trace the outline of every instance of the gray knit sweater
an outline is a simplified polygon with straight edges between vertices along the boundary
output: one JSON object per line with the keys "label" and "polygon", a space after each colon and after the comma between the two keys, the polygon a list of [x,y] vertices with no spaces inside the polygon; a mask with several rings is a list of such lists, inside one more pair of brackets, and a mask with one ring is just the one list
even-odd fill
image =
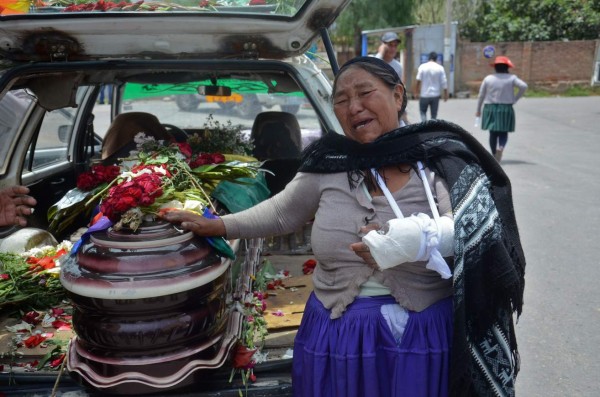
{"label": "gray knit sweater", "polygon": [[[507,73],[495,73],[485,77],[480,87],[477,105],[477,112],[481,112],[483,104],[515,104],[523,95],[528,87],[526,83],[513,74]],[[515,87],[519,89],[515,95]]]}
{"label": "gray knit sweater", "polygon": [[[350,189],[346,173],[319,174],[315,173],[298,173],[282,192],[250,209],[239,213],[223,216],[228,238],[246,238],[271,236],[289,233],[300,228],[314,217],[311,240],[312,249],[318,264],[313,275],[314,290],[317,297],[326,308],[331,309],[331,319],[340,317],[346,308],[360,294],[360,286],[372,276],[377,281],[390,289],[398,303],[409,310],[421,311],[439,300],[452,295],[452,279],[443,280],[438,273],[425,268],[426,262],[406,263],[384,271],[376,271],[368,266],[349,248],[350,244],[361,241],[360,228],[367,223],[383,224],[394,217],[392,209],[384,196],[376,196],[370,200],[360,182],[355,189]],[[405,216],[418,212],[431,214],[423,184],[418,175],[411,169],[411,178],[405,186],[392,194]],[[427,171],[433,193],[437,195],[439,214],[451,214],[451,207],[446,184],[440,179]]]}

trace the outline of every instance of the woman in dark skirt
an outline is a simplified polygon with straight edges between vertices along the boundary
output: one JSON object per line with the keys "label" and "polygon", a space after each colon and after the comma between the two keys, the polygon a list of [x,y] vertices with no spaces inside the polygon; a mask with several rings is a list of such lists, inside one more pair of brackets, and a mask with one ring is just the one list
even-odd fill
{"label": "woman in dark skirt", "polygon": [[514,381],[519,365],[513,325],[513,312],[521,313],[525,264],[512,208],[509,181],[497,163],[471,135],[456,125],[437,120],[406,126],[400,121],[407,102],[404,86],[392,67],[375,57],[357,57],[349,61],[338,71],[333,88],[333,107],[344,134],[330,133],[304,149],[300,171],[282,192],[248,210],[210,220],[186,211],[167,212],[162,217],[200,235],[250,238],[290,233],[314,218],[310,245],[318,262],[313,275],[314,292],[309,299],[295,340],[292,378],[295,397],[424,397],[514,395]]}
{"label": "woman in dark skirt", "polygon": [[[496,73],[486,76],[481,85],[478,98],[476,117],[482,117],[481,129],[485,130],[489,130],[489,142],[491,151],[499,163],[508,140],[508,132],[513,132],[515,129],[515,118],[513,106],[523,95],[527,88],[527,84],[508,70],[514,66],[508,57],[502,56],[497,56],[493,64]],[[483,104],[483,115],[480,113]],[[519,89],[515,95],[515,88]]]}

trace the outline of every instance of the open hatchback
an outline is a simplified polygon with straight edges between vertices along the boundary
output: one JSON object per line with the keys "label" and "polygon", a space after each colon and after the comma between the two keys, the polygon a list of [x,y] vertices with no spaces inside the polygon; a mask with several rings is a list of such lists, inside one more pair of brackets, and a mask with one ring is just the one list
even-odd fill
{"label": "open hatchback", "polygon": [[[226,247],[194,240],[163,224],[143,223],[139,230],[106,228],[82,237],[97,210],[83,206],[83,199],[99,198],[81,191],[81,178],[96,167],[127,156],[123,150],[107,153],[108,140],[126,138],[117,121],[127,115],[150,115],[168,136],[163,145],[181,149],[190,142],[203,143],[203,154],[223,154],[232,168],[243,163],[259,163],[261,169],[251,181],[210,184],[205,205],[218,213],[238,212],[282,190],[298,168],[301,149],[324,134],[341,130],[330,107],[331,78],[337,67],[327,30],[350,0],[210,0],[170,2],[52,1],[0,2],[0,186],[27,185],[38,202],[27,229],[0,227],[1,250],[20,255],[35,245],[72,241],[77,247],[60,261],[60,278],[73,313],[73,330],[64,366],[72,378],[42,365],[38,371],[28,372],[27,363],[49,354],[16,346],[4,364],[0,385],[14,393],[53,386],[57,376],[65,389],[85,387],[93,392],[122,394],[190,392],[194,395],[241,388],[229,379],[250,320],[243,306],[255,297],[257,274],[278,279],[282,298],[286,289],[278,274],[302,276],[302,266],[310,257],[310,225],[287,235],[262,239],[226,241]],[[291,395],[289,342],[269,351],[268,343],[263,350],[270,359],[253,367],[266,381],[247,390],[262,395]],[[15,311],[29,311],[25,301],[7,301],[2,304],[2,325],[15,325]],[[197,173],[217,169],[211,162],[190,166]],[[270,323],[271,334],[293,331],[293,325],[279,328]],[[290,284],[310,289],[310,277]],[[250,376],[249,363],[234,370]],[[47,332],[37,323],[31,332]],[[289,309],[300,319],[302,308]],[[2,339],[25,338],[4,333]]]}

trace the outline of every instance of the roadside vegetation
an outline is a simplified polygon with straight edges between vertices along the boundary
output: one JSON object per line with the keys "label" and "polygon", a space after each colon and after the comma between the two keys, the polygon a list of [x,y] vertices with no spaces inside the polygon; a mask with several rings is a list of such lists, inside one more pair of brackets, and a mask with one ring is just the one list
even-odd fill
{"label": "roadside vegetation", "polygon": [[[457,22],[461,38],[475,42],[490,41],[496,42],[511,41],[594,40],[600,38],[600,1],[564,0],[452,0],[451,20]],[[360,53],[361,43],[360,31],[415,25],[441,24],[445,22],[447,0],[377,0],[353,0],[337,19],[331,32],[333,41],[344,52],[353,49],[355,53]]]}
{"label": "roadside vegetation", "polygon": [[531,98],[556,97],[568,97],[591,96],[600,96],[600,86],[572,86],[563,91],[558,92],[555,90],[551,91],[547,89],[537,88],[530,88],[526,91],[525,96]]}

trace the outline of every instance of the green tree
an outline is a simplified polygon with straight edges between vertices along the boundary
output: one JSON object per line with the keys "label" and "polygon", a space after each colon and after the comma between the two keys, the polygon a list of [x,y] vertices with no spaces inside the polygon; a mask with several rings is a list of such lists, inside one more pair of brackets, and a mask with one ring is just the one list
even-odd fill
{"label": "green tree", "polygon": [[414,14],[415,18],[415,23],[419,25],[441,24],[445,22],[446,14],[446,0],[423,0],[417,3]]}
{"label": "green tree", "polygon": [[360,54],[361,46],[361,31],[366,30],[389,28],[410,25],[414,23],[413,13],[414,1],[382,0],[375,1],[371,0],[352,0],[350,3],[337,19],[331,31],[334,42],[344,50],[353,48],[356,54]]}
{"label": "green tree", "polygon": [[587,40],[600,38],[600,0],[456,0],[453,14],[459,21],[460,36],[475,41],[539,41],[570,40]]}

